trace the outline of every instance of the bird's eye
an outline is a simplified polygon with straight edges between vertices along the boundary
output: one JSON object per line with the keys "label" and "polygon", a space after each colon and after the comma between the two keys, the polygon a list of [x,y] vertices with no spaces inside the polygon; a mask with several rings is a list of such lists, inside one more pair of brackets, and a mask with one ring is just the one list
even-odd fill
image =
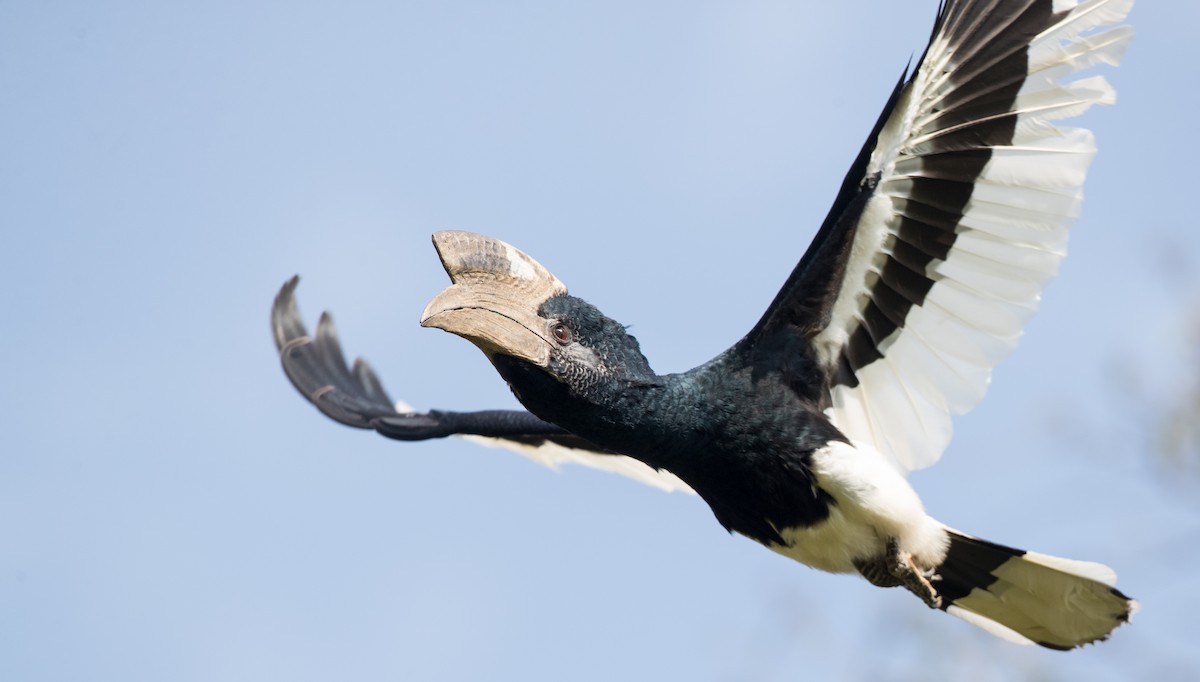
{"label": "bird's eye", "polygon": [[565,345],[571,342],[572,336],[570,329],[564,323],[557,323],[552,328],[552,333],[554,337],[560,344]]}

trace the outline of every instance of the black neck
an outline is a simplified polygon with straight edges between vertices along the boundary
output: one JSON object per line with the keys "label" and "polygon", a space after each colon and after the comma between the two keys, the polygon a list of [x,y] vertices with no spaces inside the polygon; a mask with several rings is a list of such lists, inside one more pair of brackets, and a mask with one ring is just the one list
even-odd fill
{"label": "black neck", "polygon": [[700,429],[705,420],[699,409],[705,401],[689,399],[689,375],[659,375],[649,372],[635,376],[605,377],[590,385],[585,395],[576,395],[571,389],[542,370],[527,363],[504,356],[496,356],[492,361],[524,406],[540,418],[558,425],[601,446],[630,455],[652,466],[676,471],[681,459],[694,452],[704,431],[710,431],[711,427]]}

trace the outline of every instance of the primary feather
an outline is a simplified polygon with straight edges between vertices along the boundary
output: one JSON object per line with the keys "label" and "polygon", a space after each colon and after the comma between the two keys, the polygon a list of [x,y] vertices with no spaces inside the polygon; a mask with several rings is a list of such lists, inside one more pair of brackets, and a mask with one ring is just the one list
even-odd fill
{"label": "primary feather", "polygon": [[1133,0],[1090,0],[1080,3],[1039,0],[1007,0],[989,3],[952,1],[946,5],[928,49],[878,134],[863,179],[875,179],[867,204],[854,226],[853,244],[830,320],[815,339],[833,380],[828,416],[852,440],[868,442],[887,454],[905,471],[936,463],[952,436],[951,416],[969,411],[982,399],[995,365],[1015,348],[1025,321],[1036,311],[1043,285],[1055,275],[1065,251],[1068,226],[1078,214],[1085,174],[1096,148],[1089,130],[1056,127],[1049,121],[1080,114],[1091,105],[1113,102],[1113,90],[1098,76],[1065,83],[1063,78],[1096,63],[1116,64],[1131,37],[1127,26],[1083,36],[1082,32],[1123,20]]}

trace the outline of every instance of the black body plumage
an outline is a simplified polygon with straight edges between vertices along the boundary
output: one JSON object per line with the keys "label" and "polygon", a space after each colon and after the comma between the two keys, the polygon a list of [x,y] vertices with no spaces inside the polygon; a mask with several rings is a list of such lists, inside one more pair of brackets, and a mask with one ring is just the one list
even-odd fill
{"label": "black body plumage", "polygon": [[567,324],[576,343],[595,354],[595,363],[552,361],[547,369],[503,355],[493,358],[494,365],[524,406],[535,414],[589,440],[678,476],[703,498],[726,529],[765,543],[784,543],[777,529],[810,525],[827,517],[831,499],[811,475],[809,459],[813,451],[843,437],[816,408],[814,401],[800,395],[787,384],[778,361],[750,363],[733,351],[682,374],[656,375],[631,334],[582,299],[563,295],[544,302],[541,313]]}

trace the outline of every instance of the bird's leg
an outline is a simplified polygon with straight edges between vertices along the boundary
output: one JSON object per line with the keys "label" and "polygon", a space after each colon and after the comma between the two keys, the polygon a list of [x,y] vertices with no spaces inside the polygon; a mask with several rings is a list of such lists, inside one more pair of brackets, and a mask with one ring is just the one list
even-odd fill
{"label": "bird's leg", "polygon": [[855,566],[862,576],[872,584],[878,587],[896,587],[902,584],[898,578],[892,572],[890,563],[887,557],[878,557],[868,561],[856,561]]}
{"label": "bird's leg", "polygon": [[863,576],[874,585],[881,587],[903,586],[919,597],[931,608],[940,608],[942,602],[930,581],[931,576],[917,567],[909,553],[900,550],[898,538],[889,538],[886,544],[886,555],[873,560],[856,562],[856,567]]}
{"label": "bird's leg", "polygon": [[893,537],[887,541],[887,561],[889,570],[899,583],[924,601],[931,608],[940,608],[942,602],[926,574],[915,565],[910,554],[900,550],[898,539]]}

